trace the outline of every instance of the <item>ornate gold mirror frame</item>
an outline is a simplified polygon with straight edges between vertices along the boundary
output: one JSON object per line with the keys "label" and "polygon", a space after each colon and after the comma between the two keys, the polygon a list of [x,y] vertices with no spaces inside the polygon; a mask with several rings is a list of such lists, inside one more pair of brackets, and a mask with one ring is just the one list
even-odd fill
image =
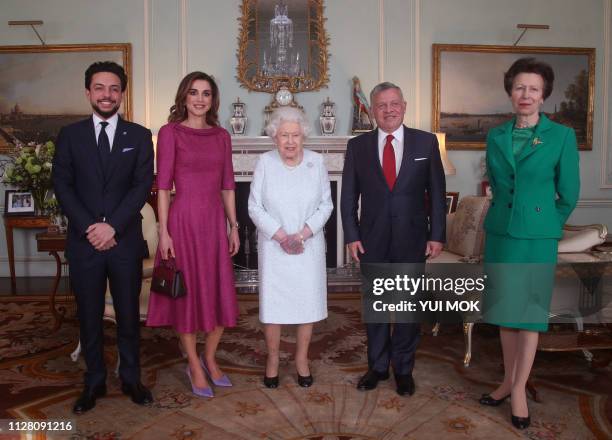
{"label": "ornate gold mirror frame", "polygon": [[237,78],[242,86],[252,91],[275,93],[281,86],[285,86],[292,92],[314,91],[326,86],[329,80],[328,69],[328,51],[329,39],[324,28],[323,0],[242,0],[237,56],[238,57]]}

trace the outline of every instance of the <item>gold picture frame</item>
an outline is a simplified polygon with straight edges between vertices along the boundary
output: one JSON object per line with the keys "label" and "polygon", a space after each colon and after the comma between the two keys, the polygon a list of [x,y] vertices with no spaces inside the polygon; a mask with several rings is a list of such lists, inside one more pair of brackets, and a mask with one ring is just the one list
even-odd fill
{"label": "gold picture frame", "polygon": [[132,115],[131,78],[131,45],[127,43],[115,43],[111,44],[86,44],[23,46],[0,46],[0,154],[9,153],[16,140],[25,143],[43,143],[49,140],[54,141],[61,127],[91,115],[91,107],[85,96],[84,74],[90,64],[97,61],[114,61],[123,66],[129,79],[120,112],[124,118],[130,120]]}
{"label": "gold picture frame", "polygon": [[[281,4],[275,0],[243,0],[241,5],[240,30],[238,38],[237,64],[237,78],[241,85],[251,91],[274,93],[283,85],[293,93],[308,91],[315,91],[325,86],[329,81],[328,51],[329,39],[326,32],[323,0],[295,0]],[[291,38],[291,47],[287,44]]]}
{"label": "gold picture frame", "polygon": [[555,74],[553,94],[546,100],[542,109],[552,120],[571,126],[575,129],[580,150],[592,150],[595,72],[595,48],[545,47],[527,47],[486,45],[433,44],[432,49],[433,64],[432,75],[432,132],[445,132],[447,149],[464,150],[480,150],[485,148],[486,132],[491,128],[513,117],[508,97],[503,86],[503,75],[515,59],[531,56],[551,64]]}

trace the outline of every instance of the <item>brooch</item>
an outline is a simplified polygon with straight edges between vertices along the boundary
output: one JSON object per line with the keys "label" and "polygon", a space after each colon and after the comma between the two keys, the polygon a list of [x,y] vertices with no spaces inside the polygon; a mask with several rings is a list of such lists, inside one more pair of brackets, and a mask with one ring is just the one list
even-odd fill
{"label": "brooch", "polygon": [[532,147],[535,148],[537,145],[542,144],[543,144],[543,141],[542,141],[537,137],[533,139],[532,143]]}

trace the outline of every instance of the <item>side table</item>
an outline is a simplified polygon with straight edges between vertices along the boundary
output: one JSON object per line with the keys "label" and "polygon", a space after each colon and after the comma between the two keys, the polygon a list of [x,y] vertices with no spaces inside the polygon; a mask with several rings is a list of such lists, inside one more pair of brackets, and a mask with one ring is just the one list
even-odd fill
{"label": "side table", "polygon": [[58,330],[65,316],[66,310],[64,306],[57,308],[56,309],[55,300],[62,272],[62,264],[59,253],[65,251],[66,239],[66,235],[64,234],[44,232],[36,234],[37,248],[39,252],[49,252],[49,254],[53,256],[56,262],[56,273],[52,290],[49,295],[49,308],[54,320],[54,324],[53,331]]}
{"label": "side table", "polygon": [[36,229],[47,228],[50,222],[48,216],[13,216],[4,214],[4,222],[6,234],[7,251],[9,260],[9,265],[11,281],[11,293],[16,295],[16,286],[15,269],[14,254],[13,229]]}

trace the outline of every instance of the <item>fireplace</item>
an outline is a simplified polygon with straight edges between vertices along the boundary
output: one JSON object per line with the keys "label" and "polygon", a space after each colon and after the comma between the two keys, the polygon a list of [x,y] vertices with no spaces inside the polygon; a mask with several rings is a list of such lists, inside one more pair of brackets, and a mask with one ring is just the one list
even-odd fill
{"label": "fireplace", "polygon": [[[258,269],[257,236],[257,231],[255,226],[249,217],[248,212],[248,201],[250,186],[250,181],[238,181],[236,184],[236,199],[237,219],[240,226],[239,233],[241,246],[238,254],[233,258],[234,264],[238,269]],[[338,236],[340,231],[338,229],[338,208],[339,195],[337,191],[339,185],[337,181],[330,181],[331,188],[332,200],[334,207],[333,211],[324,228],[326,244],[326,267],[330,268],[334,268],[338,266],[338,256],[339,252],[338,245],[339,241]]]}
{"label": "fireplace", "polygon": [[[276,148],[269,137],[233,137],[233,161],[236,184],[236,196],[237,218],[240,225],[239,231],[241,246],[239,253],[233,258],[237,270],[257,270],[257,237],[256,229],[248,215],[248,200],[250,184],[255,166],[260,154]],[[342,171],[346,146],[350,137],[311,137],[306,140],[305,147],[323,155],[329,174],[332,197],[334,208],[324,230],[326,242],[326,264],[328,268],[334,268],[342,266],[345,262],[343,235],[339,211]]]}
{"label": "fireplace", "polygon": [[[237,215],[240,226],[241,250],[234,258],[236,288],[239,293],[257,293],[258,272],[257,267],[257,247],[256,230],[248,215],[248,195],[253,172],[260,154],[275,148],[269,137],[233,137],[233,162],[236,185],[236,201]],[[334,209],[325,227],[328,293],[356,292],[360,289],[360,272],[356,265],[348,263],[343,240],[343,234],[339,212],[339,205],[341,189],[341,180],[346,144],[351,137],[317,137],[307,139],[305,147],[324,155],[325,161],[329,174]],[[154,208],[157,216],[157,189],[154,184],[148,201]]]}

